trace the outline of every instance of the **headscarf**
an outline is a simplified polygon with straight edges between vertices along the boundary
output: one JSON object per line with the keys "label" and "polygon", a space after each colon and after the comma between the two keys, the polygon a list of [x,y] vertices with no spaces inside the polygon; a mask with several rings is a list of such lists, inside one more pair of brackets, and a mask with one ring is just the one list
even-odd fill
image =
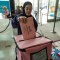
{"label": "headscarf", "polygon": [[28,1],[24,3],[23,6],[23,12],[25,15],[25,9],[26,5],[31,5],[32,7],[32,3]]}

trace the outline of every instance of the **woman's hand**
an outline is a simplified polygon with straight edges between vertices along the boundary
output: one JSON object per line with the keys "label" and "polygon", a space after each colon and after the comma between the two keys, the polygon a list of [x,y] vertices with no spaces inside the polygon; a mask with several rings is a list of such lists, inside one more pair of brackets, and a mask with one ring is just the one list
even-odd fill
{"label": "woman's hand", "polygon": [[18,19],[19,22],[22,23],[26,23],[27,22],[27,18],[24,16],[20,16]]}

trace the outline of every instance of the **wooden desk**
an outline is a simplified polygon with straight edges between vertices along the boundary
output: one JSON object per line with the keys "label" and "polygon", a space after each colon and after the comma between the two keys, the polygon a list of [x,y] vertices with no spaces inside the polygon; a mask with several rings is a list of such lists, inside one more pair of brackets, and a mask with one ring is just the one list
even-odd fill
{"label": "wooden desk", "polygon": [[[17,54],[18,60],[23,60],[21,59],[26,60],[31,60],[31,55],[30,57],[31,54],[29,53],[33,53],[41,50],[45,48],[46,48],[47,52],[47,57],[48,55],[47,59],[50,60],[51,53],[52,47],[52,41],[44,37],[39,37],[34,39],[26,40],[23,39],[22,35],[17,36],[15,37],[15,41],[18,47],[17,51],[19,52]],[[21,58],[21,56],[22,56],[22,57]]]}

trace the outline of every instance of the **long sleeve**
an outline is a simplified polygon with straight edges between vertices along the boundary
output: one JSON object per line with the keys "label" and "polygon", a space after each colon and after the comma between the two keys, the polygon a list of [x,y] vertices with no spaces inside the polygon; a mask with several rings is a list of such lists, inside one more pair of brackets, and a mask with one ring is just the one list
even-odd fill
{"label": "long sleeve", "polygon": [[38,24],[34,17],[33,18],[34,24],[36,31],[37,31]]}

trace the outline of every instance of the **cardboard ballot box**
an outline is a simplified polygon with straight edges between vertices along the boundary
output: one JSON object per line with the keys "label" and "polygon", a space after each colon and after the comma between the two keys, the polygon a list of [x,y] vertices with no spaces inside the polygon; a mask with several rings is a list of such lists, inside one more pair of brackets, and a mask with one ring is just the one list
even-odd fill
{"label": "cardboard ballot box", "polygon": [[31,17],[27,18],[23,16],[19,18],[21,28],[24,39],[24,40],[28,39],[35,38],[36,34],[35,33],[35,29],[33,19],[33,17]]}
{"label": "cardboard ballot box", "polygon": [[24,40],[22,35],[19,35],[15,37],[15,41],[17,46],[18,46],[17,51],[17,59],[20,60],[50,60],[52,48],[52,41],[44,37],[40,37],[28,40]]}

